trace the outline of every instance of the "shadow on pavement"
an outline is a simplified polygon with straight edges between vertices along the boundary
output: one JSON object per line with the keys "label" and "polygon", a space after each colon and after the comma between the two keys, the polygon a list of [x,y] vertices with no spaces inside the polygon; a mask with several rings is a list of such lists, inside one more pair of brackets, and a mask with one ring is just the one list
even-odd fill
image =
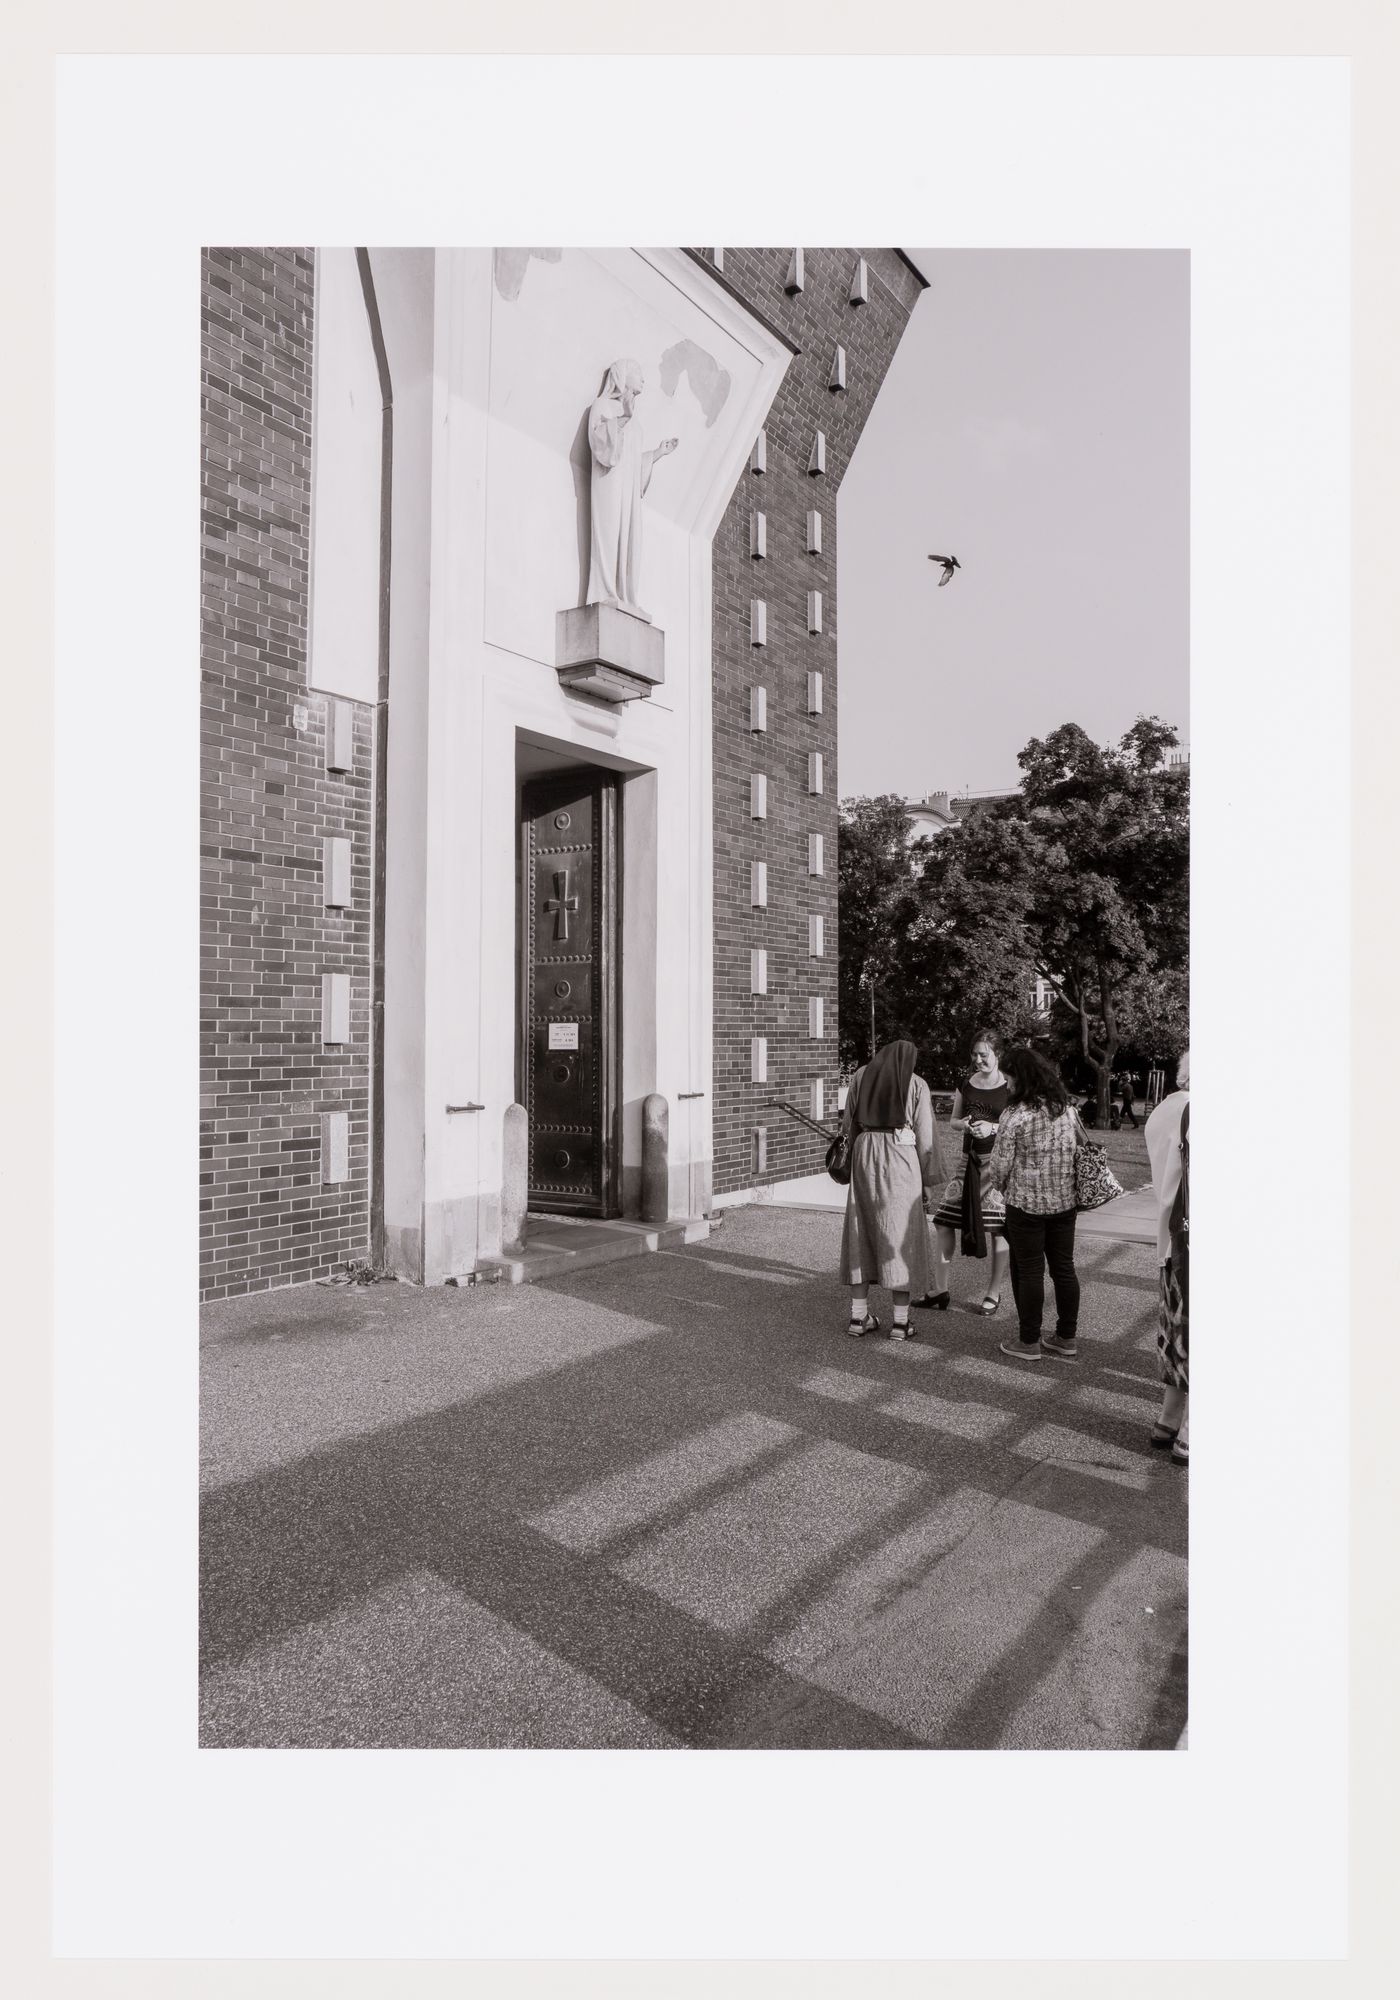
{"label": "shadow on pavement", "polygon": [[[396,1320],[424,1312],[450,1398],[437,1408],[305,1449],[207,1492],[201,1504],[201,1743],[217,1745],[686,1745],[698,1747],[1171,1747],[1185,1723],[1185,1486],[1145,1443],[1158,1394],[1149,1337],[1156,1315],[1136,1299],[1151,1253],[1130,1270],[1119,1243],[1080,1255],[1085,1297],[1079,1366],[1003,1362],[995,1345],[1013,1323],[922,1313],[921,1338],[905,1346],[845,1337],[843,1295],[814,1266],[831,1261],[839,1218],[730,1218],[723,1239],[534,1287],[523,1317],[483,1320],[484,1299],[375,1301],[376,1338],[393,1348]],[[507,1339],[523,1324],[543,1343],[534,1371],[480,1389],[463,1331]],[[337,1314],[302,1301],[286,1320],[282,1352],[304,1341],[315,1366]],[[205,1362],[254,1369],[271,1333],[222,1339]],[[609,1344],[580,1347],[573,1327],[603,1325]],[[982,1266],[958,1266],[963,1290],[980,1286]]]}

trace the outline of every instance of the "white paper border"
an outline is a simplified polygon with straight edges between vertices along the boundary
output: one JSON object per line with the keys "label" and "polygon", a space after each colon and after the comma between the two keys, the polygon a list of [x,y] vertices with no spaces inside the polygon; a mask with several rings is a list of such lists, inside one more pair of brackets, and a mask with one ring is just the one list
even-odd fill
{"label": "white paper border", "polygon": [[[1343,1948],[1345,1905],[1345,1296],[1334,1275],[1303,1325],[1281,1314],[1275,1247],[1303,1168],[1288,1078],[1325,1059],[1327,1096],[1346,1104],[1348,419],[1346,64],[1320,60],[569,60],[76,59],[61,66],[59,195],[58,1200],[63,1235],[57,1334],[57,1946],[78,1955],[1026,1957],[1327,1955]],[[1187,1756],[376,1753],[200,1753],[194,1749],[194,1449],[197,254],[201,241],[773,241],[1190,247],[1193,263],[1193,669],[1197,1297],[1211,1300],[1198,1361],[1192,1581],[1192,1748]],[[1238,1022],[1263,979],[1287,993],[1271,1038],[1252,1010],[1245,1068]],[[1017,1858],[1073,1855],[1072,1880]],[[1241,1080],[1249,1098],[1247,1158],[1236,1140]],[[121,1133],[120,1193],[100,1138]]]}

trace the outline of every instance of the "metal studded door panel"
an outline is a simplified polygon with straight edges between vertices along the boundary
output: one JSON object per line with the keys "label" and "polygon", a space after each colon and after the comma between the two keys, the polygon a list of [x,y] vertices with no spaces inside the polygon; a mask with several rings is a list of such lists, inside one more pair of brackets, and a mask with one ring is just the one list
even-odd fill
{"label": "metal studded door panel", "polygon": [[594,770],[570,779],[532,781],[523,788],[524,993],[523,1052],[529,1133],[529,1199],[532,1207],[598,1214],[616,1213],[614,1188],[616,919],[616,790],[612,779]]}

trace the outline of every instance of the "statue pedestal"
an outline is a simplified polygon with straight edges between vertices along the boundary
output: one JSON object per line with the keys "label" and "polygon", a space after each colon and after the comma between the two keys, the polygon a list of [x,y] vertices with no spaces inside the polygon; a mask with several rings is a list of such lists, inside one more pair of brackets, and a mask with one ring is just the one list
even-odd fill
{"label": "statue pedestal", "polygon": [[581,692],[616,703],[650,697],[653,687],[664,684],[664,634],[646,618],[610,603],[595,603],[556,613],[556,664],[561,683],[572,692]]}

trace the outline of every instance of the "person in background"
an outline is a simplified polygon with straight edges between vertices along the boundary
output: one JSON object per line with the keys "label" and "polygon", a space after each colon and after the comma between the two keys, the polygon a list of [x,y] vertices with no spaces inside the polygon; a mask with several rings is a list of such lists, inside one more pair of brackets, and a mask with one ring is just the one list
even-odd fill
{"label": "person in background", "polygon": [[878,1319],[867,1310],[870,1284],[884,1285],[894,1294],[890,1339],[902,1340],[910,1336],[909,1307],[911,1289],[923,1297],[929,1285],[928,1233],[925,1212],[925,1188],[942,1180],[944,1171],[927,1084],[913,1072],[918,1049],[911,1041],[901,1040],[884,1045],[852,1079],[843,1116],[843,1130],[854,1135],[841,1253],[841,1279],[852,1291],[848,1331],[854,1338],[880,1330]]}
{"label": "person in background", "polygon": [[999,1119],[1010,1100],[1010,1090],[998,1064],[1004,1041],[995,1031],[979,1030],[972,1045],[972,1072],[954,1094],[950,1130],[962,1135],[963,1159],[958,1173],[948,1181],[933,1217],[937,1249],[933,1260],[937,1291],[915,1302],[924,1307],[946,1311],[950,1301],[950,1267],[959,1231],[963,1225],[964,1174],[971,1169],[978,1174],[983,1227],[993,1267],[980,1310],[988,1317],[997,1312],[1010,1260],[1004,1236],[1005,1202],[989,1181],[988,1168]]}
{"label": "person in background", "polygon": [[1117,1086],[1117,1096],[1121,1118],[1126,1119],[1133,1129],[1138,1129],[1138,1121],[1135,1114],[1134,1103],[1136,1080],[1132,1071],[1124,1071],[1119,1074],[1116,1080]]}
{"label": "person in background", "polygon": [[1169,1450],[1174,1463],[1188,1464],[1187,1424],[1189,1380],[1189,1050],[1183,1053],[1176,1068],[1177,1090],[1163,1098],[1146,1121],[1145,1135],[1158,1211],[1159,1315],[1157,1342],[1164,1388],[1161,1414],[1149,1438],[1153,1447]]}
{"label": "person in background", "polygon": [[[1018,1339],[1001,1341],[1000,1352],[1027,1362],[1039,1362],[1045,1352],[1069,1361],[1077,1358],[1076,1338],[1080,1288],[1073,1260],[1076,1214],[1074,1157],[1078,1141],[1077,1120],[1056,1070],[1029,1047],[1014,1046],[1003,1053],[1000,1065],[1009,1085],[1011,1101],[998,1126],[988,1169],[991,1184],[1004,1195],[1011,1282],[1019,1321]],[[1058,1316],[1055,1332],[1042,1340],[1044,1281],[1048,1264]]]}

